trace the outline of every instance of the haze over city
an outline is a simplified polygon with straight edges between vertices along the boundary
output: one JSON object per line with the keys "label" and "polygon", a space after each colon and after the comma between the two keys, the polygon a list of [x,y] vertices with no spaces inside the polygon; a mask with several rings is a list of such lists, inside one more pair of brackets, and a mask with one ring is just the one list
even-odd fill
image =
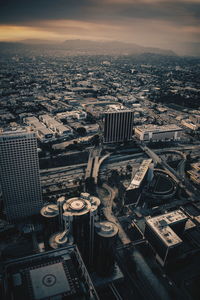
{"label": "haze over city", "polygon": [[70,39],[79,39],[97,41],[118,41],[138,44],[142,46],[153,47],[172,50],[181,55],[199,55],[199,48],[200,26],[199,22],[200,4],[200,0],[177,0],[173,1],[155,0],[83,0],[64,1],[62,0],[54,1],[50,0],[34,1],[29,1],[21,0],[17,1],[11,0],[6,1],[2,0],[0,14],[0,41],[19,41],[29,39],[36,39],[60,42]]}

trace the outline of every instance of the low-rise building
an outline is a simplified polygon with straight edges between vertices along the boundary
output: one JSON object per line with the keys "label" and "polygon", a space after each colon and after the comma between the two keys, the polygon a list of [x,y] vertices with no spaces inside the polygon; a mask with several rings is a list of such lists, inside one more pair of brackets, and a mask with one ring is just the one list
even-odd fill
{"label": "low-rise building", "polygon": [[140,166],[132,180],[128,188],[127,187],[127,192],[128,190],[132,190],[138,188],[139,188],[148,170],[152,161],[152,159],[145,159]]}
{"label": "low-rise building", "polygon": [[196,124],[192,123],[190,119],[185,119],[187,120],[182,120],[181,123],[184,127],[186,127],[191,130],[195,130],[194,131],[198,129],[199,126]]}
{"label": "low-rise building", "polygon": [[67,119],[65,120],[76,119],[81,120],[86,119],[87,115],[87,113],[83,111],[78,111],[74,110],[76,111],[70,111],[58,113],[57,112],[56,117],[58,120],[62,120]]}
{"label": "low-rise building", "polygon": [[73,131],[71,127],[64,125],[62,124],[64,123],[59,122],[56,120],[51,116],[47,114],[45,115],[41,115],[39,118],[46,126],[56,134],[59,136],[65,137],[63,136],[68,136],[73,133]]}
{"label": "low-rise building", "polygon": [[175,125],[169,124],[171,125],[156,126],[158,125],[147,125],[135,128],[135,135],[139,140],[144,141],[157,141],[176,140],[180,140],[183,129]]}
{"label": "low-rise building", "polygon": [[97,133],[99,130],[99,125],[97,124],[87,124],[89,125],[84,125],[85,131],[86,129],[87,134]]}
{"label": "low-rise building", "polygon": [[49,129],[41,122],[35,117],[34,116],[32,117],[28,117],[24,119],[24,122],[29,125],[30,125],[32,129],[36,132],[37,137],[41,142],[45,142],[52,141],[54,138],[54,133]]}
{"label": "low-rise building", "polygon": [[198,124],[200,127],[200,115],[194,114],[195,115],[190,115],[189,119],[191,120],[193,124]]}
{"label": "low-rise building", "polygon": [[170,259],[174,258],[178,255],[178,251],[180,246],[183,242],[182,237],[188,217],[180,210],[176,210],[165,214],[150,218],[146,219],[146,225],[144,234],[150,244],[156,253],[157,260],[163,265]]}
{"label": "low-rise building", "polygon": [[188,171],[187,172],[190,178],[195,184],[200,185],[200,163],[198,162],[199,163],[195,163],[191,164],[192,169]]}

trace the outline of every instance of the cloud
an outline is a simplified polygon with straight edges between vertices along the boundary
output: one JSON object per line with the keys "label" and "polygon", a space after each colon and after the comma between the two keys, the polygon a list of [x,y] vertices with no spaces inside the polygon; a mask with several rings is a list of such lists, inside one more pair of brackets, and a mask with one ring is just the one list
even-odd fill
{"label": "cloud", "polygon": [[182,47],[183,43],[198,43],[200,39],[200,26],[199,22],[200,14],[200,0],[53,0],[0,0],[1,5],[0,14],[0,40],[17,40],[27,38],[39,38],[63,40],[71,38],[78,38],[98,40],[118,40],[136,43],[146,46],[157,46],[165,48]]}
{"label": "cloud", "polygon": [[0,21],[1,24],[22,24],[42,20],[58,20],[69,19],[90,21],[93,20],[102,20],[102,21],[111,19],[134,18],[144,18],[149,19],[154,18],[164,20],[171,20],[179,22],[180,18],[183,22],[183,18],[188,19],[192,17],[198,19],[200,16],[200,0],[122,0],[16,0],[1,0]]}
{"label": "cloud", "polygon": [[[2,25],[4,26],[0,26],[0,40],[3,41],[11,41],[9,40],[15,41],[22,40],[27,38],[31,38],[44,39],[47,34],[46,30],[42,30],[41,28],[34,27],[20,26],[16,26]],[[61,39],[64,37],[63,36],[56,32],[48,32],[48,39]]]}
{"label": "cloud", "polygon": [[84,11],[90,6],[95,4],[90,0],[1,0],[0,19],[1,24],[10,23],[10,24],[17,23],[21,23],[47,19],[64,19],[71,18],[80,19],[82,14],[84,15]]}

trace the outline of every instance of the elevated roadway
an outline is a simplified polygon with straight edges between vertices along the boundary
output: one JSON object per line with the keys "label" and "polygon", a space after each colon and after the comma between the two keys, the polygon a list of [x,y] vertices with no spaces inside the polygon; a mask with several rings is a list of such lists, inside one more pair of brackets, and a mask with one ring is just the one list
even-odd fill
{"label": "elevated roadway", "polygon": [[[180,188],[184,189],[188,196],[193,200],[198,200],[199,198],[199,197],[193,187],[193,186],[186,183],[182,175],[179,174],[162,159],[153,151],[145,145],[141,143],[139,145],[144,152],[150,157],[152,158],[155,163],[158,163],[163,166],[163,168],[169,172],[169,174],[172,178],[177,184]],[[184,164],[182,167],[183,168]]]}
{"label": "elevated roadway", "polygon": [[88,177],[93,177],[94,179],[95,184],[97,184],[99,171],[100,166],[103,162],[104,160],[110,156],[110,153],[105,155],[102,158],[101,155],[101,150],[103,150],[99,147],[97,148],[95,148],[90,151],[89,157],[85,174],[85,179],[90,178]]}

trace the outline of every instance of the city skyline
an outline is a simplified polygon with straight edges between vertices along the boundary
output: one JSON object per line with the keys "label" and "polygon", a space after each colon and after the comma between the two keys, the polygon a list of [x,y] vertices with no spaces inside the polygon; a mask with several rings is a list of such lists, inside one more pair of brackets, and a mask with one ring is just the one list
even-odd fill
{"label": "city skyline", "polygon": [[119,41],[138,44],[142,46],[157,47],[163,49],[170,49],[174,51],[178,54],[191,54],[198,55],[200,30],[199,22],[200,0],[178,0],[174,1],[152,0],[107,0],[99,1],[95,0],[57,1],[29,1],[29,3],[23,0],[17,1],[1,1],[0,24],[0,41],[20,41],[26,39],[37,39],[52,40],[57,42],[61,42],[70,39],[77,39],[101,41]]}

